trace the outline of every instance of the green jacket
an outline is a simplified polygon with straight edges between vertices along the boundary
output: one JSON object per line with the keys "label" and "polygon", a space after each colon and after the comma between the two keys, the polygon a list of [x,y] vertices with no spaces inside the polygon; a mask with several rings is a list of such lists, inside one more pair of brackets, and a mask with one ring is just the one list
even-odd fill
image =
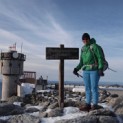
{"label": "green jacket", "polygon": [[[100,49],[96,43],[95,39],[93,38],[91,39],[89,44],[83,46],[81,50],[80,61],[81,62],[77,65],[76,69],[79,71],[82,67],[83,70],[95,70],[102,69],[103,67],[103,55]],[[92,48],[92,49],[90,48],[91,46]]]}

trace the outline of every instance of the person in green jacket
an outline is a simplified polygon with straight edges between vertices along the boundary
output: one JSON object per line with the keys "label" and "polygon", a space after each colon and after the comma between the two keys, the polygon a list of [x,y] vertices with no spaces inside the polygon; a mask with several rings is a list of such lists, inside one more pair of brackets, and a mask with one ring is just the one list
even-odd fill
{"label": "person in green jacket", "polygon": [[[100,76],[104,76],[103,69],[103,55],[98,46],[95,42],[96,42],[94,38],[92,39],[90,39],[90,35],[88,33],[84,33],[82,36],[82,40],[84,44],[84,45],[81,50],[80,61],[80,63],[74,68],[73,73],[79,77],[78,72],[81,68],[83,71],[83,78],[85,86],[86,100],[86,104],[81,106],[80,105],[80,110],[84,111],[88,111],[92,109],[97,109],[98,107],[98,97],[99,99],[98,90],[98,84]],[[92,101],[92,105],[91,107],[91,103]]]}

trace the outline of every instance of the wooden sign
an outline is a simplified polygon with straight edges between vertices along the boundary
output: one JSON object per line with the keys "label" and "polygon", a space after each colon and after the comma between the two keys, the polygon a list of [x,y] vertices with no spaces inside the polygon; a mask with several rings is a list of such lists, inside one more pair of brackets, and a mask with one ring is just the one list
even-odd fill
{"label": "wooden sign", "polygon": [[64,45],[60,45],[60,48],[53,48],[47,47],[46,50],[46,59],[51,60],[60,60],[59,67],[59,105],[62,109],[64,106],[64,59],[70,59],[68,60],[73,59],[78,59],[79,57],[79,48],[64,48]]}
{"label": "wooden sign", "polygon": [[79,48],[53,48],[47,47],[46,50],[46,59],[51,60],[66,59],[70,59],[68,60],[72,59],[70,60],[74,59],[78,59],[79,57]]}

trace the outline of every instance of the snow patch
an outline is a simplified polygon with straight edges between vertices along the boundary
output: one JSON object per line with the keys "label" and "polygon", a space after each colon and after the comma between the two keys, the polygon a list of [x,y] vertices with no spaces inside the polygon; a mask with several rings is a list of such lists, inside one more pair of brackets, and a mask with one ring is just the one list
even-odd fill
{"label": "snow patch", "polygon": [[64,112],[63,116],[59,117],[55,117],[43,118],[41,119],[41,123],[54,123],[59,120],[66,119],[73,119],[78,117],[87,115],[87,112],[83,112],[78,109],[79,108],[73,107],[66,107],[65,109],[64,107]]}

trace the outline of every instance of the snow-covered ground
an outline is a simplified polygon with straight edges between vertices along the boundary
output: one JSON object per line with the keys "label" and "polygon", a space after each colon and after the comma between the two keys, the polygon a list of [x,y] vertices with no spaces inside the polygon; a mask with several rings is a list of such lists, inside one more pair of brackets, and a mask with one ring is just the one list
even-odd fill
{"label": "snow-covered ground", "polygon": [[56,121],[64,119],[72,119],[76,118],[80,116],[84,116],[87,115],[87,112],[80,112],[78,108],[74,107],[66,107],[65,109],[64,107],[64,112],[63,116],[59,117],[55,117],[43,118],[41,119],[41,123],[54,123]]}
{"label": "snow-covered ground", "polygon": [[[66,107],[65,109],[64,107],[64,112],[63,116],[59,117],[55,117],[43,118],[41,120],[42,122],[40,123],[54,123],[56,121],[64,119],[72,119],[82,116],[86,116],[87,114],[87,112],[80,111],[79,108],[75,107]],[[104,103],[100,104],[102,103],[98,104],[102,106],[105,108],[112,110],[112,108]]]}
{"label": "snow-covered ground", "polygon": [[[63,111],[63,116],[53,117],[45,118],[41,118],[41,123],[53,123],[59,120],[68,119],[72,119],[82,116],[86,116],[87,114],[87,112],[80,111],[79,108],[75,107],[65,107]],[[108,106],[104,103],[103,103],[98,104],[104,107],[105,108],[109,108],[107,109],[114,110],[109,106]],[[32,113],[27,113],[33,116],[39,117],[39,112],[36,112]],[[12,116],[2,116],[4,117],[0,117],[0,119],[6,120],[10,118]],[[31,107],[27,107],[30,108],[34,107],[40,110],[41,108],[42,110],[42,106],[29,106]],[[118,117],[120,122],[118,123],[122,123],[121,119]],[[48,112],[52,109],[49,109],[45,112]],[[16,102],[15,104],[17,104]]]}
{"label": "snow-covered ground", "polygon": [[[64,119],[71,119],[76,118],[80,116],[84,116],[87,115],[87,112],[83,112],[78,109],[80,108],[74,107],[67,107],[63,109],[65,110],[64,111],[63,116],[59,117],[61,116],[55,117],[43,118],[41,119],[41,123],[54,123],[56,121]],[[72,86],[68,85],[65,85],[65,87],[69,87],[74,89],[71,90],[74,92],[83,92],[85,91],[85,87],[83,86],[76,86],[70,85]],[[26,91],[26,94],[29,93],[30,87],[31,89],[31,90],[35,87],[31,85],[31,86],[24,84],[23,87],[24,85],[24,94]],[[106,88],[105,86],[101,86],[98,88],[103,89],[110,89],[119,90],[123,90],[123,88],[121,87],[112,87]],[[112,107],[109,106],[104,103],[100,103],[99,105],[103,106],[105,108],[109,109],[113,111]],[[39,116],[39,112],[35,112],[33,113],[30,114],[34,116]],[[53,90],[40,90],[42,91],[38,91],[41,92],[48,92]],[[35,108],[41,109],[43,107],[39,106],[35,106]],[[118,117],[119,119],[119,123],[122,123],[121,119]],[[28,89],[26,89],[27,87],[28,86]],[[48,109],[47,112],[49,111]]]}
{"label": "snow-covered ground", "polygon": [[[78,109],[80,108],[74,107],[65,107],[63,111],[63,116],[54,117],[44,118],[41,119],[41,123],[54,123],[56,121],[64,119],[71,119],[76,118],[78,117],[87,115],[87,112],[83,112]],[[27,94],[32,93],[32,91],[35,86],[34,84],[27,84],[23,83],[22,86],[24,95]],[[73,91],[76,92],[84,92],[85,89],[84,86],[77,86],[73,88]],[[105,108],[109,108],[107,109],[113,110],[112,108],[104,103],[102,103],[98,104],[104,107]],[[29,114],[35,116],[39,117],[39,112],[33,112],[35,113],[31,113]],[[39,109],[39,110],[42,109],[42,106],[31,106],[27,108],[31,108],[33,107]],[[0,117],[0,119],[6,120],[7,119],[11,117],[12,116],[3,116],[5,117]],[[14,102],[15,105],[21,105],[21,102]],[[42,90],[39,92],[48,92],[52,90],[50,90]],[[111,89],[119,89],[119,88],[113,87],[111,87]],[[121,119],[118,117],[119,118],[119,122],[122,123]],[[49,109],[48,109],[47,112],[51,110]],[[120,88],[121,89],[123,89],[123,88]],[[102,88],[104,88],[103,86]],[[110,86],[109,88],[110,90]]]}

